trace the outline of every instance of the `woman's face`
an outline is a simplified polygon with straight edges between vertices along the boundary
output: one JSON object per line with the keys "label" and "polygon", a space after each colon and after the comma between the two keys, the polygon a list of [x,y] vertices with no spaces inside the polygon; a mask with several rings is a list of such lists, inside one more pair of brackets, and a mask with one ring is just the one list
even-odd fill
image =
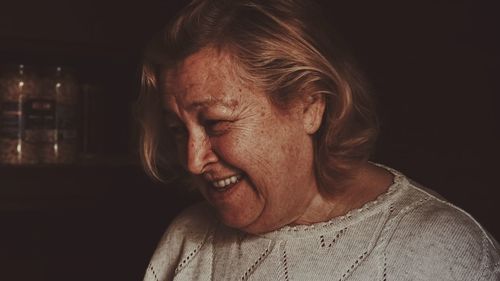
{"label": "woman's face", "polygon": [[210,49],[204,49],[187,58],[178,68],[167,71],[165,75],[166,92],[163,96],[163,105],[166,113],[166,124],[175,136],[180,159],[183,165],[202,182],[199,187],[202,194],[216,210],[219,217],[226,225],[252,233],[260,233],[270,231],[295,222],[305,213],[312,199],[317,193],[316,183],[313,171],[313,149],[311,136],[304,128],[304,120],[301,107],[292,108],[289,113],[280,112],[270,102],[263,92],[244,83],[235,74],[235,68],[226,56],[218,54]]}

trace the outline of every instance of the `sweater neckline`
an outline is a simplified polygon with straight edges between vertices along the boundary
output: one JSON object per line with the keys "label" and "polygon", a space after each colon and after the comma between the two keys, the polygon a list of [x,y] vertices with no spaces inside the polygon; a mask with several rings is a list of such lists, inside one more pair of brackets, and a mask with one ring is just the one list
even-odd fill
{"label": "sweater neckline", "polygon": [[399,196],[401,188],[408,185],[408,180],[403,174],[391,168],[381,164],[373,163],[373,164],[383,168],[393,174],[393,182],[386,191],[378,196],[374,200],[366,202],[365,204],[358,208],[353,209],[349,211],[344,215],[335,217],[329,220],[308,225],[303,225],[285,226],[279,229],[270,232],[257,235],[264,238],[275,239],[298,238],[303,238],[303,237],[337,229],[341,229],[347,226],[357,222],[377,213],[379,213],[385,210],[389,211],[389,205]]}

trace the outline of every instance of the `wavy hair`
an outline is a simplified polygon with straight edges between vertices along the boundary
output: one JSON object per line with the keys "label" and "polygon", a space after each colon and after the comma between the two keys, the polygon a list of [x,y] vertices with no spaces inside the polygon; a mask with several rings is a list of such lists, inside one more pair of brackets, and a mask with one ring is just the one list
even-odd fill
{"label": "wavy hair", "polygon": [[314,136],[314,166],[316,178],[321,191],[332,193],[340,181],[348,179],[356,166],[368,160],[378,132],[378,124],[373,101],[361,76],[338,36],[330,30],[319,9],[311,0],[194,0],[184,8],[150,44],[145,51],[142,72],[142,88],[138,104],[141,122],[141,158],[146,171],[153,177],[161,180],[172,176],[171,171],[175,164],[175,153],[162,125],[160,94],[162,90],[159,81],[163,72],[174,67],[188,57],[203,48],[210,47],[230,55],[232,60],[241,70],[240,75],[243,80],[264,90],[277,108],[286,109],[289,104],[306,93],[322,95],[327,102],[321,126]]}

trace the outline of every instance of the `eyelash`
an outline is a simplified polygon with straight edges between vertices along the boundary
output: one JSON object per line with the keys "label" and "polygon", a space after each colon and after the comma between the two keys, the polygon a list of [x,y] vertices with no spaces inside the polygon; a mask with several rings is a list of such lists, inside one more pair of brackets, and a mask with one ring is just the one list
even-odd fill
{"label": "eyelash", "polygon": [[[225,128],[221,129],[216,127],[219,126],[224,125],[229,123],[232,121],[224,120],[206,120],[202,123],[206,131],[209,136],[221,136],[226,133],[229,129],[230,128]],[[188,134],[187,130],[184,126],[180,125],[170,125],[172,126],[168,126],[168,128],[172,134],[176,137],[181,138],[179,137],[184,137]]]}
{"label": "eyelash", "polygon": [[224,120],[205,120],[204,122],[204,126],[207,132],[210,136],[220,136],[224,134],[228,131],[229,128],[223,128],[221,129],[216,127],[219,126],[224,125],[230,123],[230,121]]}

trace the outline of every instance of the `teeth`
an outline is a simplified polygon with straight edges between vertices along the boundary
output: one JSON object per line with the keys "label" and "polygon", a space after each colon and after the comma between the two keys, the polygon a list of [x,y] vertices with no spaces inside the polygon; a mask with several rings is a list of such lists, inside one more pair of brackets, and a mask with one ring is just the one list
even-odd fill
{"label": "teeth", "polygon": [[223,188],[231,184],[233,184],[237,182],[241,176],[232,176],[225,179],[222,179],[217,181],[213,181],[212,183],[215,187],[219,188]]}
{"label": "teeth", "polygon": [[232,183],[236,183],[237,179],[237,177],[236,176],[232,176],[230,179],[231,184]]}

